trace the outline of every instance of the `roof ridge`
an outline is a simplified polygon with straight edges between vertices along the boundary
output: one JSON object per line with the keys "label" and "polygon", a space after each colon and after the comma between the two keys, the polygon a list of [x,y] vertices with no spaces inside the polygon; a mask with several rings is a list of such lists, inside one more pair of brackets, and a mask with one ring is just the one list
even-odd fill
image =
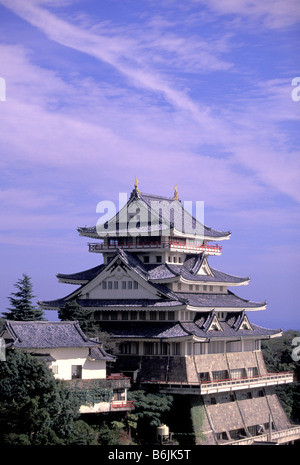
{"label": "roof ridge", "polygon": [[233,275],[233,274],[222,271],[214,267],[209,266],[212,271],[215,271],[232,277],[240,279],[249,280],[250,280],[250,276],[243,276]]}
{"label": "roof ridge", "polygon": [[228,294],[230,294],[245,302],[250,303],[252,303],[262,305],[267,305],[267,301],[259,302],[251,301],[253,300],[243,298],[237,295],[228,289]]}

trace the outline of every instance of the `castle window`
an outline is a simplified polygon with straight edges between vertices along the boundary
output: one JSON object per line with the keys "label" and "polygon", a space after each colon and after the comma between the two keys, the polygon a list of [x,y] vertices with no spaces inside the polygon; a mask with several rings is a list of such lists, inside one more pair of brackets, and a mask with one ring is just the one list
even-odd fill
{"label": "castle window", "polygon": [[214,291],[213,290],[213,286],[211,284],[209,287],[210,292]]}
{"label": "castle window", "polygon": [[195,287],[197,292],[198,290],[199,292],[199,285],[197,285]]}
{"label": "castle window", "polygon": [[150,320],[156,320],[157,316],[157,312],[155,311],[150,311]]}
{"label": "castle window", "polygon": [[224,380],[228,379],[228,371],[226,370],[220,370],[218,371],[213,371],[212,373],[214,381],[215,380]]}
{"label": "castle window", "polygon": [[144,342],[144,355],[153,355],[154,353],[154,343],[150,342]]}
{"label": "castle window", "polygon": [[108,281],[108,289],[111,290],[112,288],[112,281]]}
{"label": "castle window", "polygon": [[134,289],[138,289],[138,282],[134,281],[133,286]]}
{"label": "castle window", "polygon": [[128,289],[130,289],[131,291],[132,287],[132,281],[128,281]]}
{"label": "castle window", "polygon": [[107,289],[107,285],[106,281],[103,281],[102,284],[102,289]]}
{"label": "castle window", "polygon": [[150,257],[148,256],[144,256],[143,261],[144,259],[144,263],[148,264],[150,261]]}
{"label": "castle window", "polygon": [[82,365],[72,365],[71,368],[71,378],[74,379],[81,379],[82,377]]}
{"label": "castle window", "polygon": [[241,352],[242,350],[242,345],[241,341],[232,341],[227,343],[227,352]]}
{"label": "castle window", "polygon": [[207,291],[207,285],[203,285],[203,291]]}
{"label": "castle window", "polygon": [[194,354],[197,355],[201,354],[205,354],[205,347],[206,347],[204,343],[195,343],[194,346]]}
{"label": "castle window", "polygon": [[126,281],[122,281],[122,289],[125,290],[126,288]]}
{"label": "castle window", "polygon": [[175,312],[173,311],[168,311],[168,320],[174,320],[175,318]]}
{"label": "castle window", "polygon": [[211,397],[210,401],[212,405],[215,405],[216,403],[216,398],[215,397]]}
{"label": "castle window", "polygon": [[53,374],[58,374],[58,365],[52,365],[51,369]]}
{"label": "castle window", "polygon": [[231,379],[238,379],[245,378],[246,376],[246,372],[244,368],[241,368],[237,369],[232,369],[230,373],[231,375]]}
{"label": "castle window", "polygon": [[127,311],[123,311],[121,312],[122,318],[122,320],[128,320],[129,312]]}
{"label": "castle window", "polygon": [[112,312],[111,313],[111,320],[117,320],[118,318],[118,312],[114,311]]}
{"label": "castle window", "polygon": [[216,341],[208,343],[208,352],[209,354],[220,353],[224,353],[224,341]]}
{"label": "castle window", "polygon": [[190,284],[189,286],[189,290],[193,290],[193,285]]}
{"label": "castle window", "polygon": [[118,289],[118,281],[114,281],[114,288],[115,290]]}
{"label": "castle window", "polygon": [[180,343],[172,343],[172,355],[180,355]]}
{"label": "castle window", "polygon": [[166,312],[164,311],[160,312],[159,313],[159,320],[165,320],[166,318]]}
{"label": "castle window", "polygon": [[120,354],[128,354],[137,353],[132,351],[133,347],[133,343],[129,342],[125,342],[120,344],[119,349]]}
{"label": "castle window", "polygon": [[156,263],[162,263],[162,256],[156,256]]}
{"label": "castle window", "polygon": [[209,372],[200,372],[198,373],[199,379],[199,381],[202,382],[209,381],[210,377],[209,379]]}
{"label": "castle window", "polygon": [[175,255],[173,258],[174,263],[177,263],[177,257]]}
{"label": "castle window", "polygon": [[178,257],[178,263],[182,263],[182,261],[181,257]]}
{"label": "castle window", "polygon": [[246,433],[244,429],[242,427],[241,429],[233,430],[229,431],[229,434],[232,440],[237,440],[243,437],[246,437]]}
{"label": "castle window", "polygon": [[220,286],[220,292],[223,292],[223,286]]}
{"label": "castle window", "polygon": [[245,339],[244,342],[244,351],[251,351],[255,350],[255,341],[252,339]]}
{"label": "castle window", "polygon": [[177,286],[178,290],[181,290],[181,283],[178,283]]}
{"label": "castle window", "polygon": [[137,320],[137,312],[133,311],[131,312],[130,313],[130,319],[133,320]]}
{"label": "castle window", "polygon": [[248,375],[249,377],[253,377],[258,376],[258,371],[257,367],[249,367],[248,370]]}
{"label": "castle window", "polygon": [[140,311],[139,314],[139,319],[142,320],[146,320],[146,312],[144,311]]}

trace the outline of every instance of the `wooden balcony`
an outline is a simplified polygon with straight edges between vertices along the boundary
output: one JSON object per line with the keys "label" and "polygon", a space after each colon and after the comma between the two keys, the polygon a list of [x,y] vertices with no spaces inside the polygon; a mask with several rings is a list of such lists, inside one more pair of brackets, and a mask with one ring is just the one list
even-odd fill
{"label": "wooden balcony", "polygon": [[161,241],[133,242],[126,243],[119,241],[115,241],[111,243],[89,243],[89,252],[98,253],[106,252],[111,250],[113,251],[119,248],[124,250],[133,251],[164,251],[177,252],[179,251],[187,253],[206,253],[210,255],[221,255],[222,246],[216,245],[211,245],[195,243],[176,241],[178,240],[169,240],[167,241]]}
{"label": "wooden balcony", "polygon": [[270,373],[258,376],[233,379],[227,379],[208,381],[203,381],[199,383],[174,382],[154,381],[140,381],[144,384],[154,384],[159,386],[162,393],[185,394],[191,394],[202,395],[247,389],[285,384],[293,382],[293,372],[283,372],[279,373]]}
{"label": "wooden balcony", "polygon": [[115,409],[122,410],[133,410],[134,408],[134,401],[113,401],[111,406],[115,411]]}

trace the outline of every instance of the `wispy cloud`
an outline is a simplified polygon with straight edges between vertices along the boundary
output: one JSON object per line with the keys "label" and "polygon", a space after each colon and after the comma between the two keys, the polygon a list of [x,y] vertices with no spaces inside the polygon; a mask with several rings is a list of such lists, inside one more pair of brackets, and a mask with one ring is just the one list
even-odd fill
{"label": "wispy cloud", "polygon": [[[193,40],[193,35],[184,38],[170,30],[171,20],[165,30],[164,23],[156,21],[156,35],[148,22],[145,31],[136,25],[112,27],[108,22],[90,26],[87,21],[71,21],[55,15],[45,8],[57,2],[38,1],[0,0],[2,4],[39,29],[51,40],[108,64],[125,78],[130,85],[122,84],[122,92],[111,85],[104,86],[92,79],[68,77],[68,82],[57,73],[33,64],[33,60],[24,49],[16,48],[12,58],[8,46],[3,48],[8,64],[10,84],[16,93],[5,110],[3,125],[4,132],[3,141],[17,159],[29,160],[41,166],[72,167],[75,176],[81,174],[84,159],[84,174],[87,178],[97,167],[104,176],[114,176],[116,158],[121,149],[122,157],[118,157],[118,168],[124,173],[129,172],[129,166],[136,166],[142,176],[157,166],[156,181],[159,185],[168,172],[170,178],[190,179],[196,184],[200,172],[213,173],[216,187],[212,190],[207,182],[215,202],[225,197],[227,202],[240,198],[262,194],[262,185],[268,185],[299,201],[300,196],[298,188],[299,168],[297,152],[286,150],[286,136],[279,125],[287,119],[298,119],[296,108],[290,97],[290,83],[279,81],[253,84],[251,95],[238,97],[226,108],[222,108],[222,93],[219,105],[208,105],[202,97],[193,98],[190,91],[183,87],[184,81],[176,81],[164,66],[178,67],[189,63],[188,71],[196,72],[201,68],[231,70],[231,63],[219,57],[229,50],[228,36],[217,40]],[[209,5],[221,14],[233,13],[246,14],[248,2],[228,2],[227,6],[220,7],[212,1]],[[253,1],[249,13],[252,17],[267,15],[265,6]],[[278,2],[273,2],[276,7],[272,17],[279,15],[280,7]],[[89,181],[95,185],[97,181],[93,178]],[[254,173],[252,178],[248,176],[248,172]],[[21,77],[18,68],[23,70]]]}
{"label": "wispy cloud", "polygon": [[224,1],[214,0],[191,0],[194,2],[204,4],[215,12],[221,15],[238,15],[245,19],[252,21],[257,25],[258,20],[262,26],[272,29],[285,28],[299,23],[300,19],[300,9],[298,0],[267,0],[263,1],[259,0],[228,0]]}

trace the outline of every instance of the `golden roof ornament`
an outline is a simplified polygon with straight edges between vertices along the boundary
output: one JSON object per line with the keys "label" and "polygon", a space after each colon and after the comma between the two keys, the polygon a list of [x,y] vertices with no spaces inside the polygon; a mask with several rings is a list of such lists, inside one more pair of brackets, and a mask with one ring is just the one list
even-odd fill
{"label": "golden roof ornament", "polygon": [[174,188],[174,193],[173,200],[179,200],[177,188],[177,184]]}
{"label": "golden roof ornament", "polygon": [[139,184],[139,182],[137,178],[135,176],[135,189],[138,194],[140,194],[141,193],[138,186]]}

